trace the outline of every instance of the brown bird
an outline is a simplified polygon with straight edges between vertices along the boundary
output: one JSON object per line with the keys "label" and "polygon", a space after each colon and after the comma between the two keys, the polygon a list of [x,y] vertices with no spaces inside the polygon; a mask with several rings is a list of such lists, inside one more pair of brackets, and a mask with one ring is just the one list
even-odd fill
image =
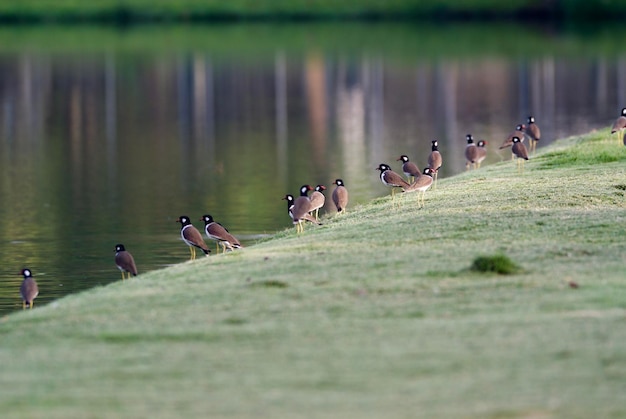
{"label": "brown bird", "polygon": [[348,202],[348,192],[342,179],[337,179],[332,183],[337,186],[333,191],[332,195],[332,199],[337,209],[338,213],[345,213]]}
{"label": "brown bird", "polygon": [[477,142],[477,149],[476,164],[477,168],[480,168],[482,161],[484,161],[487,155],[487,150],[485,146],[487,145],[487,141],[481,140]]}
{"label": "brown bird", "polygon": [[433,139],[431,147],[431,152],[428,157],[428,166],[431,170],[434,176],[434,183],[433,188],[436,188],[436,186],[438,175],[438,171],[442,165],[442,157],[438,149],[438,141]]}
{"label": "brown bird", "polygon": [[38,286],[35,280],[32,276],[32,272],[26,268],[21,270],[21,274],[23,275],[23,280],[20,287],[20,294],[23,301],[23,310],[27,306],[32,309],[34,305],[34,300],[39,294]]}
{"label": "brown bird", "polygon": [[512,146],[513,142],[513,137],[517,137],[519,138],[521,142],[523,142],[525,137],[524,136],[525,125],[524,124],[520,124],[515,127],[515,130],[511,133],[509,135],[503,142],[499,148],[499,149],[503,149]]}
{"label": "brown bird", "polygon": [[202,238],[201,234],[191,223],[189,217],[183,215],[178,218],[177,222],[181,222],[181,236],[183,240],[189,247],[191,255],[191,260],[195,260],[196,256],[196,248],[201,249],[207,257],[210,252],[206,244]]}
{"label": "brown bird", "polygon": [[322,224],[317,221],[309,214],[310,202],[307,197],[300,196],[298,199],[294,199],[293,195],[288,194],[282,199],[287,201],[288,209],[288,213],[297,229],[297,233],[303,232],[303,221],[307,221],[320,225]]}
{"label": "brown bird", "polygon": [[205,233],[208,238],[216,242],[216,252],[219,253],[219,245],[221,245],[224,253],[226,252],[226,247],[230,250],[238,249],[242,247],[238,239],[233,236],[227,229],[217,222],[215,222],[212,216],[207,214],[202,216],[200,220],[205,222]]}
{"label": "brown bird", "polygon": [[401,161],[403,162],[402,166],[402,170],[409,182],[412,182],[413,180],[421,175],[421,173],[418,167],[415,163],[409,161],[409,156],[403,155],[395,161]]}
{"label": "brown bird", "polygon": [[407,188],[411,185],[405,181],[400,175],[393,171],[391,169],[388,165],[383,163],[378,166],[375,170],[380,170],[380,178],[383,184],[392,188],[392,198],[394,195],[396,187],[403,188]]}
{"label": "brown bird", "polygon": [[309,218],[314,219],[309,214],[311,206],[310,196],[308,196],[308,192],[314,189],[309,185],[303,185],[300,189],[300,196],[294,200],[294,208],[291,214],[295,216],[294,222],[297,228],[297,232],[299,233],[303,232],[304,226],[303,222]]}
{"label": "brown bird", "polygon": [[611,134],[613,134],[622,130],[626,128],[626,108],[623,108],[621,112],[621,116],[618,117],[614,123],[611,130]]}
{"label": "brown bird", "polygon": [[414,181],[408,188],[403,188],[404,192],[411,192],[418,191],[418,208],[424,207],[424,198],[426,190],[432,186],[433,182],[432,172],[431,168],[425,168],[423,174]]}
{"label": "brown bird", "polygon": [[476,160],[478,156],[478,153],[476,145],[471,134],[467,134],[466,139],[467,143],[465,151],[466,163],[466,170],[471,170],[472,166],[476,167]]}
{"label": "brown bird", "polygon": [[128,273],[128,279],[130,279],[131,275],[136,276],[138,273],[136,265],[132,254],[125,250],[125,246],[122,244],[117,244],[115,247],[115,263],[118,268],[121,272],[122,276],[122,280],[126,279],[125,277],[125,273]]}
{"label": "brown bird", "polygon": [[517,159],[517,163],[518,171],[523,171],[524,167],[524,163],[528,158],[528,153],[526,148],[521,141],[519,137],[513,137],[512,153]]}
{"label": "brown bird", "polygon": [[314,191],[311,194],[309,198],[311,203],[312,212],[315,211],[315,219],[319,221],[318,215],[319,209],[323,207],[325,203],[325,197],[322,192],[327,189],[325,186],[320,184],[316,186]]}
{"label": "brown bird", "polygon": [[534,117],[529,115],[527,119],[528,126],[523,126],[525,134],[529,137],[529,142],[530,152],[532,153],[535,151],[537,142],[539,142],[541,137],[541,133],[539,128],[535,121]]}

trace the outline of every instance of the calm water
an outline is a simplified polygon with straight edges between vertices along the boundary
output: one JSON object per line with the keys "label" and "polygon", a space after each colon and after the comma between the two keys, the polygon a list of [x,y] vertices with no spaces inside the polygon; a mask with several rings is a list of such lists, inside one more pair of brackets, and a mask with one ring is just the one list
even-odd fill
{"label": "calm water", "polygon": [[[177,216],[185,214],[197,221],[203,213],[210,213],[249,246],[259,237],[291,225],[281,197],[305,183],[330,185],[337,176],[343,178],[351,193],[350,207],[388,193],[373,168],[384,161],[399,169],[396,158],[405,153],[423,167],[433,139],[438,139],[445,162],[440,177],[464,171],[465,133],[491,141],[489,162],[510,158],[509,152],[497,153],[497,146],[516,124],[532,113],[542,129],[544,146],[556,138],[610,125],[626,102],[626,54],[618,56],[610,52],[579,56],[545,52],[510,56],[476,49],[459,54],[403,54],[401,59],[382,48],[354,47],[342,52],[341,42],[329,52],[312,42],[296,48],[265,48],[256,54],[235,48],[227,54],[216,54],[209,48],[151,46],[148,52],[139,47],[131,52],[114,48],[67,50],[28,48],[0,52],[0,315],[20,308],[19,288],[21,267],[31,267],[41,288],[36,307],[66,294],[121,279],[113,263],[114,245],[122,242],[134,255],[141,273],[188,260],[189,250],[180,240]],[[390,44],[403,42],[391,37]]]}

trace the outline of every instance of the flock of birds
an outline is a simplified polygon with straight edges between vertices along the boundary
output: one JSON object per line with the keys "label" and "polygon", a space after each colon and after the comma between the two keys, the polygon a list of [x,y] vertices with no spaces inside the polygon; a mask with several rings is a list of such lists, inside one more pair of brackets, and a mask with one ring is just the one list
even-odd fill
{"label": "flock of birds", "polygon": [[[407,179],[392,170],[389,165],[382,163],[374,170],[380,170],[380,179],[383,184],[392,188],[392,198],[397,187],[404,192],[418,192],[418,208],[424,206],[424,194],[431,187],[436,188],[437,173],[444,162],[438,148],[438,142],[434,139],[428,159],[428,165],[422,172],[405,154],[396,160],[402,162],[402,171]],[[318,213],[325,203],[324,185],[317,185],[314,189],[309,185],[303,185],[297,198],[290,194],[285,195],[283,199],[287,201],[288,213],[298,233],[302,232],[305,221],[320,225]],[[518,124],[501,145],[500,150],[511,146],[513,159],[517,161],[518,171],[523,170],[523,162],[529,159],[529,151],[523,143],[525,136],[529,138],[530,153],[534,152],[541,137],[541,132],[533,116],[528,116],[527,124]],[[216,253],[222,246],[222,251],[238,249],[242,247],[239,241],[224,227],[207,214],[200,218],[205,224],[204,230],[207,237],[216,242]],[[207,256],[210,252],[199,230],[193,226],[188,216],[184,215],[176,219],[181,225],[181,238],[189,247],[192,261],[196,258],[196,249],[200,249]],[[465,150],[466,170],[478,169],[487,155],[487,141],[481,140],[475,143],[472,134],[467,134],[466,138],[467,144]],[[123,244],[116,244],[115,249],[115,263],[122,275],[122,280],[139,274],[132,254],[128,252]],[[38,286],[30,269],[26,268],[21,271],[23,278],[20,288],[20,293],[23,303],[23,309],[34,307],[34,300],[39,294]],[[332,183],[337,186],[332,193],[332,200],[339,214],[345,213],[348,202],[348,192],[342,179],[337,179]],[[626,147],[626,108],[623,108],[620,115],[613,124],[611,133],[620,135],[624,130],[623,142]]]}

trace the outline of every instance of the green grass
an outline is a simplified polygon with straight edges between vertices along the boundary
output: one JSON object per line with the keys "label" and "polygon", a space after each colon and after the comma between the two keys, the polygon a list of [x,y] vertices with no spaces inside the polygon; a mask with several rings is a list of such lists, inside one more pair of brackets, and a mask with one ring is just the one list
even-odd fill
{"label": "green grass", "polygon": [[123,62],[125,57],[149,57],[155,54],[207,53],[218,60],[223,57],[234,57],[238,60],[274,60],[277,51],[300,56],[314,51],[328,55],[354,55],[360,57],[365,53],[415,65],[416,60],[456,59],[474,60],[478,57],[505,57],[509,59],[535,59],[545,55],[576,60],[591,58],[613,59],[619,57],[623,50],[622,40],[626,35],[626,30],[618,25],[608,23],[594,26],[593,31],[564,31],[547,35],[545,31],[529,30],[528,24],[507,22],[434,23],[424,22],[418,25],[410,22],[334,22],[229,24],[217,25],[180,25],[172,24],[144,25],[122,29],[104,25],[29,25],[0,27],[0,53],[61,53],[75,55],[116,54],[116,60]]}
{"label": "green grass", "polygon": [[488,272],[504,275],[514,274],[519,272],[522,269],[507,256],[502,254],[497,254],[490,256],[479,256],[472,262],[471,270],[484,273],[490,273]]}
{"label": "green grass", "polygon": [[556,2],[539,2],[535,0],[509,0],[504,2],[497,0],[345,0],[228,0],[93,0],[89,1],[73,0],[5,0],[0,3],[0,19],[6,22],[24,22],[61,21],[65,22],[92,21],[123,23],[150,21],[202,21],[256,19],[347,19],[450,18],[503,18],[536,16],[553,19],[586,20],[591,18],[616,19],[626,10],[626,5],[620,0],[587,1],[579,0],[567,0]]}
{"label": "green grass", "polygon": [[[298,237],[292,228],[277,233],[274,238],[239,251],[182,264],[72,296],[43,307],[0,319],[0,410],[5,417],[54,418],[81,417],[325,417],[367,418],[436,417],[491,418],[549,417],[577,418],[626,416],[626,327],[626,268],[624,230],[626,223],[626,147],[603,131],[561,141],[532,157],[521,176],[510,160],[439,181],[438,189],[427,192],[425,209],[416,209],[416,195],[397,196],[398,209],[388,197],[351,209],[346,215],[326,218],[322,227],[309,226]],[[522,269],[507,276],[470,270],[477,256],[505,254]]]}

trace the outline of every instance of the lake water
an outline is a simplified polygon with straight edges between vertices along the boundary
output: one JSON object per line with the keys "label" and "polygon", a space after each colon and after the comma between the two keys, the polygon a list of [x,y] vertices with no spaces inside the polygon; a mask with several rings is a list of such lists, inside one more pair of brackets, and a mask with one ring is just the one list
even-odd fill
{"label": "lake water", "polygon": [[490,141],[488,163],[510,158],[510,151],[498,152],[497,146],[516,125],[533,113],[543,133],[542,146],[554,139],[610,125],[626,102],[626,54],[604,33],[589,36],[530,32],[523,27],[477,27],[413,29],[410,25],[334,25],[183,27],[116,29],[54,28],[17,28],[0,30],[0,191],[0,315],[21,308],[19,271],[25,266],[32,269],[41,289],[35,307],[67,294],[121,279],[113,261],[115,243],[123,243],[135,257],[140,273],[187,261],[190,252],[179,236],[178,215],[189,215],[194,221],[209,212],[247,245],[291,224],[281,197],[306,183],[330,185],[335,178],[342,177],[350,191],[350,207],[390,192],[379,181],[375,167],[384,161],[399,171],[398,156],[407,154],[423,168],[433,139],[438,139],[444,159],[441,178],[464,170],[465,133]]}

